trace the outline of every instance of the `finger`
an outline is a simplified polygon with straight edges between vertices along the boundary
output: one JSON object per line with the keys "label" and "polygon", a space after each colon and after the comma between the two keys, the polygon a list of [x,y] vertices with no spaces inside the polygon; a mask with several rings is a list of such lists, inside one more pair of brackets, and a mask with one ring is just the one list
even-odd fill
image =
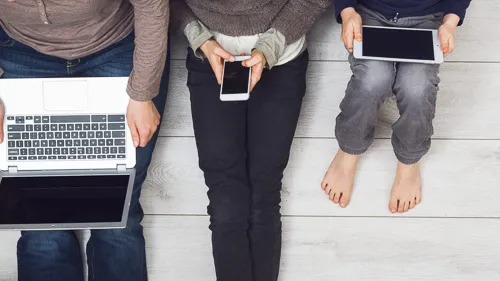
{"label": "finger", "polygon": [[346,41],[344,41],[346,48],[350,51],[348,52],[352,52],[353,47],[354,35],[353,28],[351,27],[347,29],[344,40]]}
{"label": "finger", "polygon": [[354,32],[354,37],[356,41],[361,42],[362,40],[362,25],[360,24],[355,23],[353,24]]}
{"label": "finger", "polygon": [[262,60],[261,56],[257,55],[253,55],[251,58],[242,62],[243,66],[250,67],[252,67],[257,64],[261,62],[262,62]]}
{"label": "finger", "polygon": [[4,132],[3,128],[4,120],[4,114],[5,113],[1,112],[0,117],[0,144],[3,143],[4,137]]}
{"label": "finger", "polygon": [[262,67],[261,69],[260,65],[257,65],[253,67],[252,66],[251,84],[250,91],[252,91],[257,83],[260,81],[262,73]]}
{"label": "finger", "polygon": [[214,58],[211,63],[212,67],[213,70],[219,85],[222,83],[223,69],[223,65],[221,61],[219,59],[215,58]]}
{"label": "finger", "polygon": [[138,146],[140,142],[140,138],[137,127],[133,121],[129,121],[128,124],[131,134],[133,142],[134,147],[138,147]]}
{"label": "finger", "polygon": [[215,48],[214,53],[218,56],[227,61],[229,61],[233,62],[235,58],[229,53],[220,47],[216,47],[218,48]]}
{"label": "finger", "polygon": [[139,128],[140,140],[139,146],[141,147],[145,147],[149,141],[152,135],[150,130],[146,128],[141,128],[140,130]]}
{"label": "finger", "polygon": [[449,38],[446,36],[441,36],[440,40],[441,44],[441,49],[444,54],[447,54],[449,50]]}
{"label": "finger", "polygon": [[453,36],[451,36],[448,42],[449,42],[449,44],[448,55],[454,52],[455,48],[455,41]]}

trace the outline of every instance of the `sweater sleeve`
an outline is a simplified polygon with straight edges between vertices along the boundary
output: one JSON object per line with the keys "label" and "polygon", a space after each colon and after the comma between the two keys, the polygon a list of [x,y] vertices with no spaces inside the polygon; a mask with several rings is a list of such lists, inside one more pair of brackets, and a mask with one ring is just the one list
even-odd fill
{"label": "sweater sleeve", "polygon": [[128,83],[127,92],[132,99],[140,101],[148,101],[155,97],[158,93],[167,55],[167,48],[169,17],[169,0],[131,0],[132,5],[134,6],[135,46],[133,62],[133,68]]}
{"label": "sweater sleeve", "polygon": [[460,20],[459,25],[462,25],[464,21],[466,13],[466,11],[469,6],[471,2],[471,0],[445,0],[444,3],[444,15],[451,14],[455,14],[460,17]]}
{"label": "sweater sleeve", "polygon": [[314,23],[326,10],[331,4],[332,0],[290,0],[277,15],[270,28],[274,28],[285,36],[286,44],[290,44],[295,42],[307,33],[311,28]]}
{"label": "sweater sleeve", "polygon": [[357,6],[358,2],[357,0],[335,0],[335,11],[336,19],[338,23],[342,23],[342,20],[340,15],[343,10],[350,7],[354,8]]}

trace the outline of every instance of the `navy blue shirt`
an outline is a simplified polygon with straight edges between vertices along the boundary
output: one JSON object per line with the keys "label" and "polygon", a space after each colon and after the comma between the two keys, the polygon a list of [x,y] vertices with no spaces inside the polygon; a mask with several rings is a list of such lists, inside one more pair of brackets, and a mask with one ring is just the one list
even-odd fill
{"label": "navy blue shirt", "polygon": [[423,16],[439,12],[443,12],[445,15],[453,13],[460,17],[460,24],[462,24],[466,14],[466,10],[470,4],[471,0],[335,0],[335,5],[337,21],[341,23],[340,12],[346,8],[351,7],[355,8],[358,4],[362,4],[369,9],[384,15],[387,19],[391,19],[397,17],[401,18],[415,16]]}

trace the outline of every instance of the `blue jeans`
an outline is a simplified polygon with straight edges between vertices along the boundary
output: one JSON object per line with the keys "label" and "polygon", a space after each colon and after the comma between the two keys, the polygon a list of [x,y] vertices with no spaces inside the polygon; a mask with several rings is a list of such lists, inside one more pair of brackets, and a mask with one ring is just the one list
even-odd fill
{"label": "blue jeans", "polygon": [[[144,216],[139,200],[142,185],[145,180],[157,137],[157,131],[146,147],[137,149],[136,176],[127,227],[123,229],[103,230],[92,230],[90,239],[87,245],[87,260],[89,271],[89,281],[147,281],[147,274],[145,244],[141,222]],[[134,35],[132,34],[120,42],[92,55],[71,61],[43,54],[27,46],[13,40],[0,28],[0,66],[5,72],[2,78],[36,78],[59,77],[101,77],[128,76],[133,69]],[[18,275],[20,281],[84,281],[83,264],[79,242],[73,231],[23,231],[18,242]],[[168,81],[169,64],[167,60],[159,94],[153,101],[160,113],[164,111]]]}

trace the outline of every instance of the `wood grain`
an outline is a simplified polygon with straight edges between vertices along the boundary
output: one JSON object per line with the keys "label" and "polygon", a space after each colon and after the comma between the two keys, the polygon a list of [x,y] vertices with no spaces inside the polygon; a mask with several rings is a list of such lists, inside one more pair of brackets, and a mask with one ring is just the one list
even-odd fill
{"label": "wood grain", "polygon": [[[500,279],[500,269],[497,264],[500,257],[500,243],[497,238],[500,233],[500,220],[443,219],[333,218],[295,218],[284,218],[283,253],[280,281],[328,281],[335,280],[358,281],[388,281],[392,280],[429,281],[470,281],[483,280],[491,281]],[[151,281],[170,280],[183,280],[188,281],[215,280],[211,251],[210,236],[207,217],[191,217],[147,216],[144,223],[148,254],[149,276]],[[17,233],[0,233],[4,246],[0,254],[0,281],[16,281],[15,245]]]}
{"label": "wood grain", "polygon": [[[470,63],[454,63],[443,65],[441,72],[441,82],[436,117],[434,121],[435,132],[434,138],[451,139],[500,139],[500,116],[498,112],[500,81],[497,76],[500,71],[500,64]],[[296,136],[311,138],[334,138],[335,119],[339,112],[339,105],[344,96],[345,89],[351,74],[348,64],[344,62],[311,62],[308,74],[308,91],[305,98]],[[188,89],[185,85],[187,80],[187,74],[183,61],[172,61],[171,85],[161,132],[161,136],[193,136],[192,124]],[[394,100],[389,100],[381,110],[377,132],[377,138],[389,138],[391,134],[391,126],[399,116]]]}
{"label": "wood grain", "polygon": [[[500,62],[500,32],[494,32],[494,26],[500,13],[500,1],[494,0],[474,0],[468,10],[464,25],[458,28],[456,37],[457,47],[456,52],[445,60],[449,61],[474,62]],[[348,54],[340,40],[341,25],[337,24],[334,18],[334,13],[333,8],[328,11],[318,20],[308,36],[308,46],[310,51],[311,59],[317,61],[346,60]],[[183,35],[176,30],[173,34],[171,41],[172,45],[172,58],[183,60],[186,56],[186,49],[188,45]]]}
{"label": "wood grain", "polygon": [[[378,140],[363,157],[358,172],[351,206],[344,210],[331,203],[320,188],[320,182],[338,146],[335,140],[327,139],[296,139],[293,146],[290,163],[285,175],[283,195],[283,214],[290,216],[391,216],[388,210],[388,200],[395,174],[396,160],[389,140]],[[500,217],[500,206],[495,200],[500,197],[500,141],[470,141],[444,140],[434,142],[430,154],[423,159],[423,203],[405,216],[432,217]],[[158,142],[157,148],[142,195],[142,201],[147,214],[206,214],[207,199],[204,181],[197,162],[197,155],[194,138],[161,138]]]}

